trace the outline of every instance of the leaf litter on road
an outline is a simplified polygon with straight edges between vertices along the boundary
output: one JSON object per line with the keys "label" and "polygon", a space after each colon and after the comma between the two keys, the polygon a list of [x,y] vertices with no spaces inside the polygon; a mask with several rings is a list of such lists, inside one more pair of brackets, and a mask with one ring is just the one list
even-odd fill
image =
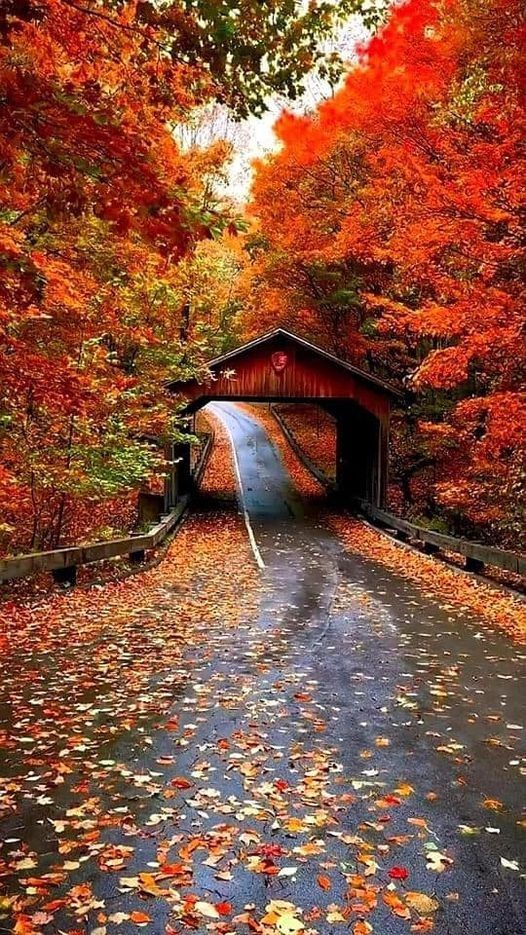
{"label": "leaf litter on road", "polygon": [[[8,621],[8,655],[3,661],[7,693],[0,738],[7,767],[0,787],[4,840],[0,861],[0,919],[18,935],[132,932],[138,928],[166,934],[195,930],[290,935],[298,933],[431,931],[456,898],[459,842],[470,840],[455,825],[446,837],[438,819],[444,789],[430,787],[427,776],[414,774],[410,753],[398,756],[408,722],[419,727],[424,741],[444,762],[455,788],[468,790],[470,765],[464,746],[449,735],[447,720],[450,701],[472,712],[474,693],[463,685],[464,660],[437,660],[424,639],[401,637],[408,664],[416,653],[416,666],[386,682],[365,667],[367,638],[385,642],[386,659],[390,652],[388,614],[357,581],[350,587],[342,577],[335,592],[331,613],[351,629],[356,665],[346,692],[352,707],[347,710],[318,676],[317,658],[290,639],[287,616],[294,597],[276,602],[272,582],[257,575],[239,516],[202,511],[190,517],[160,567],[103,589],[55,596],[38,607],[14,608]],[[234,480],[225,439],[218,425],[219,442],[204,481],[234,493]],[[479,800],[480,828],[492,827],[481,817],[490,810],[510,821],[510,808],[489,792]],[[495,864],[511,877],[521,870],[514,854],[496,857]],[[364,744],[349,750],[343,740],[351,723],[363,734]],[[368,710],[364,687],[375,683],[374,709]],[[499,711],[491,728],[506,730]],[[488,747],[501,757],[502,746]],[[266,601],[272,610],[262,617]]]}

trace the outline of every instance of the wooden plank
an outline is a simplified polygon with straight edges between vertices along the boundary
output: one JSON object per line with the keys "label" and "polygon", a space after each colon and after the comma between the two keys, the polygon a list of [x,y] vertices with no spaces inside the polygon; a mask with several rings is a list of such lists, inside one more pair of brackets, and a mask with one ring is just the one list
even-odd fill
{"label": "wooden plank", "polygon": [[526,575],[526,559],[525,555],[502,549],[439,533],[417,525],[371,505],[361,500],[358,505],[363,512],[383,525],[400,531],[424,543],[428,543],[435,546],[442,551],[448,551],[463,555],[475,561],[501,568],[522,575]]}
{"label": "wooden plank", "polygon": [[151,547],[151,533],[135,536],[98,543],[87,546],[82,549],[82,559],[78,564],[88,564],[107,559],[127,554],[131,551],[143,550]]}
{"label": "wooden plank", "polygon": [[48,552],[32,553],[0,561],[0,581],[9,580],[33,574],[41,571],[48,572],[58,569],[75,566],[80,563],[82,550],[78,548],[67,548],[60,550],[55,550]]}

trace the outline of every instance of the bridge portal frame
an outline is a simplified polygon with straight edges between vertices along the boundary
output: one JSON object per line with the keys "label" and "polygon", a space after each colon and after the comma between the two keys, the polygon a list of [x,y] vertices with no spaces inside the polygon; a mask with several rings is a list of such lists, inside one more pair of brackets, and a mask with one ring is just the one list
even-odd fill
{"label": "bridge portal frame", "polygon": [[[168,383],[168,390],[184,400],[184,413],[190,415],[212,401],[315,403],[323,407],[335,418],[337,429],[336,482],[338,492],[343,500],[358,498],[381,508],[386,502],[388,471],[390,413],[393,403],[401,394],[389,384],[296,335],[279,327],[209,362],[200,378]],[[186,462],[189,458],[179,447],[179,456]]]}

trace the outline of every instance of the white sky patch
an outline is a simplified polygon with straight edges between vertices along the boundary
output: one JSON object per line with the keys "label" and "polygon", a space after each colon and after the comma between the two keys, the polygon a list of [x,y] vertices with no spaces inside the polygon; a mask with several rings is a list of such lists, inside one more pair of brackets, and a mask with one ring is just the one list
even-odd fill
{"label": "white sky patch", "polygon": [[[283,110],[288,109],[295,113],[302,114],[313,111],[321,101],[330,97],[334,92],[328,83],[315,76],[310,76],[305,81],[306,90],[298,101],[293,102],[277,97],[268,102],[268,110],[262,117],[251,117],[239,124],[234,145],[234,154],[228,173],[228,182],[225,193],[236,202],[245,202],[248,197],[253,173],[251,168],[253,161],[276,149],[278,142],[273,130],[273,126]],[[367,40],[369,33],[359,16],[354,16],[340,31],[339,35],[331,42],[326,44],[325,51],[337,51],[345,62],[350,64],[356,60],[356,46]]]}

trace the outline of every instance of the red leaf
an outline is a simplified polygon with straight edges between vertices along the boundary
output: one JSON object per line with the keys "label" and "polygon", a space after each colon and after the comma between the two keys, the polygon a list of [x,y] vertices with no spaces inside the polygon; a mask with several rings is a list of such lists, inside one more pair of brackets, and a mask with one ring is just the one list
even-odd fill
{"label": "red leaf", "polygon": [[171,785],[179,789],[187,789],[191,788],[193,784],[187,779],[183,777],[176,777],[171,781]]}
{"label": "red leaf", "polygon": [[324,890],[331,890],[332,884],[330,878],[324,875],[317,875],[317,881],[318,885]]}

